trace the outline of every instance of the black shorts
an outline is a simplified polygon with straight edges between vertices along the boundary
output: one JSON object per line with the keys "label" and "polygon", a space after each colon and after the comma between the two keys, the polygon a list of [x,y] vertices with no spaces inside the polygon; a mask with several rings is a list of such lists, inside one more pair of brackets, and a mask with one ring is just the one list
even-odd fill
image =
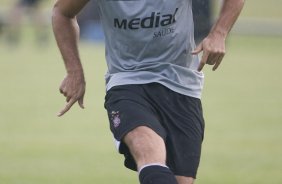
{"label": "black shorts", "polygon": [[126,145],[122,141],[123,137],[130,131],[139,126],[146,126],[152,129],[164,139],[167,152],[167,164],[174,174],[182,176],[192,177],[196,178],[196,175],[199,164],[201,152],[201,146],[204,134],[204,122],[201,103],[200,99],[195,98],[183,95],[175,92],[158,83],[151,83],[149,84],[128,85],[116,86],[109,90],[105,98],[105,107],[107,110],[110,123],[110,128],[116,140],[121,141],[119,149],[120,153],[124,154],[125,158],[125,166],[133,170],[136,170],[136,164]]}

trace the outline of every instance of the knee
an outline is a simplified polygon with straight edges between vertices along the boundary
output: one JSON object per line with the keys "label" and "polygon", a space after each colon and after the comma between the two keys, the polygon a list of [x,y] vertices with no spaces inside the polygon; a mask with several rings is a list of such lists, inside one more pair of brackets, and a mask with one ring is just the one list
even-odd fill
{"label": "knee", "polygon": [[164,141],[160,136],[151,129],[149,128],[144,126],[140,126],[131,131],[126,135],[125,134],[124,140],[123,140],[128,147],[137,164],[138,168],[142,167],[144,165],[153,163],[157,163],[164,164],[165,166],[166,155],[166,151]]}

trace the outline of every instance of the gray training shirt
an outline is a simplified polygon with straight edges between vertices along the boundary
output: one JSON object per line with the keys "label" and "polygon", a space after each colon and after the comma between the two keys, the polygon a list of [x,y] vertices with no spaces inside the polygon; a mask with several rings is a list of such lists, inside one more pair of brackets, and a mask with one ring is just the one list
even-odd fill
{"label": "gray training shirt", "polygon": [[108,70],[106,77],[107,90],[117,85],[134,84],[142,84],[156,82],[165,86],[176,92],[189,96],[200,98],[203,85],[203,73],[196,70],[199,64],[198,56],[191,55],[191,51],[195,48],[194,37],[194,29],[192,13],[192,0],[98,0],[102,22],[106,39],[105,41]]}

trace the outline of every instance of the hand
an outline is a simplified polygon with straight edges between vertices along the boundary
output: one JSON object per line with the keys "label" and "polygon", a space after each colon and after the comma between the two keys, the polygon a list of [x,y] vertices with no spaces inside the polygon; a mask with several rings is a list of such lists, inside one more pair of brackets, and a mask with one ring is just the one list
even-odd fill
{"label": "hand", "polygon": [[66,101],[67,103],[64,109],[59,112],[58,115],[59,117],[63,115],[71,108],[74,103],[78,102],[79,106],[82,108],[84,108],[83,101],[84,100],[85,88],[86,84],[85,83],[83,72],[76,72],[69,74],[67,74],[67,75],[62,82],[61,86],[60,87],[60,92],[66,97]]}
{"label": "hand", "polygon": [[198,71],[201,71],[203,68],[205,64],[214,65],[212,69],[213,69],[214,72],[217,69],[221,62],[225,54],[225,38],[224,38],[220,36],[212,35],[211,34],[205,38],[197,47],[192,53],[194,55],[198,54],[203,51],[203,54],[200,63],[198,67]]}

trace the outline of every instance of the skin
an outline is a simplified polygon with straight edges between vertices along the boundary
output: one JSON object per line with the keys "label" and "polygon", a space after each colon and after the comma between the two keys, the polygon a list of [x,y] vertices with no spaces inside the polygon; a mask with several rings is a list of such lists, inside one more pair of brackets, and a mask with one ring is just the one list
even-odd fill
{"label": "skin", "polygon": [[214,65],[213,66],[212,70],[214,71],[218,68],[221,63],[226,51],[225,48],[225,41],[233,25],[237,19],[242,9],[244,4],[244,0],[225,0],[222,6],[220,15],[218,19],[211,30],[209,34],[197,47],[197,48],[191,53],[195,55],[201,53],[199,52],[203,52],[203,54],[197,71],[201,71],[206,64],[210,65]]}
{"label": "skin", "polygon": [[[66,98],[66,105],[58,114],[58,116],[63,116],[77,101],[81,108],[84,108],[83,102],[86,84],[85,82],[83,68],[80,59],[78,50],[79,28],[77,24],[76,17],[77,13],[84,7],[89,0],[57,0],[54,6],[52,21],[53,29],[56,40],[64,61],[67,73],[60,87],[60,91]],[[237,19],[244,4],[244,0],[224,0],[223,3],[220,15],[209,34],[195,49],[192,54],[196,55],[203,51],[203,54],[197,71],[201,71],[206,64],[213,66],[212,70],[216,70],[220,65],[225,54],[225,41],[230,30]],[[166,161],[166,150],[164,142],[160,136],[150,129],[146,127],[138,127],[125,135],[123,140],[129,148],[137,164],[138,168],[151,163],[157,163],[165,165]],[[195,180],[191,177],[175,176],[179,184],[193,184]]]}
{"label": "skin", "polygon": [[79,12],[86,4],[90,0],[57,0],[54,6],[53,11],[52,22],[54,34],[59,48],[61,52],[63,58],[67,73],[64,79],[61,84],[60,88],[60,92],[66,97],[66,105],[58,114],[58,116],[62,116],[64,114],[77,102],[81,108],[84,108],[84,104],[83,102],[85,91],[86,84],[85,82],[83,68],[80,59],[78,48],[79,33],[79,29],[75,15],[76,16]]}

